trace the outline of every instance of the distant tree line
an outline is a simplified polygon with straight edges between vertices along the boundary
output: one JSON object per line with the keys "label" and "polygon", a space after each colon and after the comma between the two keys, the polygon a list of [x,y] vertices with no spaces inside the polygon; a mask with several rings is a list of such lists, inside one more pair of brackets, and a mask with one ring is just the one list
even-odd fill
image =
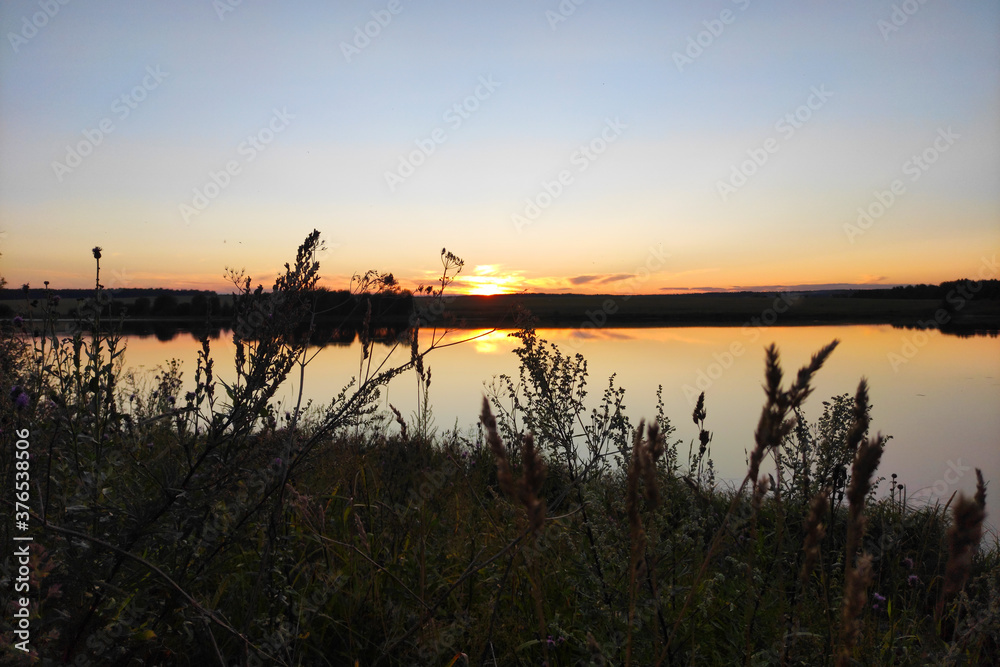
{"label": "distant tree line", "polygon": [[[17,300],[27,298],[32,300],[45,298],[46,294],[57,295],[64,299],[86,299],[94,296],[94,288],[64,289],[29,288],[26,292],[23,286],[19,288],[10,288],[0,289],[0,301]],[[106,292],[113,294],[115,298],[128,299],[143,297],[155,298],[161,295],[172,295],[179,298],[186,298],[201,294],[207,297],[218,296],[217,292],[205,290],[157,288],[105,288]]]}
{"label": "distant tree line", "polygon": [[852,294],[852,298],[879,299],[912,299],[935,300],[945,299],[950,294],[973,294],[977,300],[982,299],[994,300],[1000,298],[1000,280],[995,279],[976,281],[969,279],[952,280],[936,285],[923,284],[899,286],[883,289],[857,290]]}

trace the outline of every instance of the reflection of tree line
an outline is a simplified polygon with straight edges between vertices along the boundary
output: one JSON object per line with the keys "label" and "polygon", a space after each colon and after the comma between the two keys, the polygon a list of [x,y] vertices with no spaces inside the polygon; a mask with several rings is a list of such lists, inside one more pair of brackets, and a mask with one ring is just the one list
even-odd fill
{"label": "reflection of tree line", "polygon": [[[984,327],[973,324],[951,323],[953,324],[945,324],[935,328],[943,334],[952,335],[961,338],[987,337],[994,338],[1000,337],[1000,329],[995,326],[991,327]],[[893,328],[911,330],[917,329],[924,330],[928,328],[915,324],[892,324]]]}
{"label": "reflection of tree line", "polygon": [[[126,320],[122,328],[122,333],[131,336],[145,337],[154,336],[161,341],[166,342],[184,335],[190,335],[196,342],[207,333],[210,339],[217,340],[232,333],[232,327],[228,324],[200,324],[171,320]],[[319,346],[349,346],[357,340],[361,332],[361,325],[348,324],[339,326],[317,326],[311,344]],[[368,338],[374,342],[392,346],[404,337],[408,327],[402,326],[373,327]]]}
{"label": "reflection of tree line", "polygon": [[[317,290],[312,308],[316,314],[311,335],[308,326],[303,324],[289,334],[292,339],[310,335],[311,344],[322,346],[330,345],[349,346],[364,332],[374,342],[392,345],[403,338],[410,325],[413,302],[410,293],[366,294],[354,294],[345,290],[337,291]],[[139,336],[153,336],[162,341],[169,341],[180,335],[189,334],[197,341],[206,334],[214,340],[237,329],[244,338],[254,338],[258,324],[253,317],[242,316],[237,322],[230,304],[219,304],[219,298],[192,298],[190,303],[170,303],[170,295],[162,295],[149,305],[148,311],[143,303],[135,308],[139,301],[125,309],[109,310],[109,314],[124,314],[122,330],[125,334]],[[263,294],[261,302],[256,306],[255,313],[262,323],[272,306],[269,294]]]}

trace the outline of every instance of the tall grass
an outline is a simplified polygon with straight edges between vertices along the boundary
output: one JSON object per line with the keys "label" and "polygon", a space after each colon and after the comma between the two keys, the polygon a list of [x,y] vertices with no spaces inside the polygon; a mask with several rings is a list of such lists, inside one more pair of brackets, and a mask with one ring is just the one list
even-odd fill
{"label": "tall grass", "polygon": [[[889,438],[869,435],[870,409],[864,380],[853,397],[834,396],[815,425],[800,418],[813,378],[832,357],[835,342],[819,351],[785,387],[778,349],[766,350],[764,406],[744,480],[733,488],[716,484],[711,456],[711,396],[698,399],[689,446],[660,407],[652,420],[633,426],[626,413],[624,391],[611,379],[592,406],[588,395],[586,359],[567,355],[526,328],[518,332],[519,376],[498,378],[487,391],[476,428],[440,432],[433,427],[427,355],[442,344],[432,309],[423,311],[425,347],[416,328],[391,344],[411,348],[410,361],[394,368],[375,340],[376,318],[365,309],[359,372],[326,406],[297,405],[280,415],[271,399],[292,373],[302,379],[316,350],[308,345],[315,330],[318,234],[312,234],[269,293],[236,273],[236,361],[231,384],[219,381],[206,337],[194,371],[195,389],[182,395],[181,368],[171,363],[147,379],[125,370],[123,338],[103,320],[99,264],[89,318],[68,338],[55,335],[52,303],[26,304],[19,331],[6,323],[0,342],[0,419],[4,489],[14,480],[13,429],[30,429],[34,544],[31,565],[31,656],[14,649],[10,614],[0,625],[4,660],[10,664],[433,665],[996,664],[1000,659],[1000,544],[981,544],[987,485],[980,475],[977,495],[945,506],[909,507],[894,483],[888,499],[875,495],[877,468]],[[420,398],[412,421],[376,410],[378,391],[390,378],[413,370]],[[357,281],[358,308],[366,308],[364,294],[399,289],[390,275],[372,272]],[[443,250],[443,277],[431,298],[439,298],[463,263]],[[13,560],[4,554],[3,603],[9,608]],[[3,543],[11,545],[12,527],[3,521]]]}

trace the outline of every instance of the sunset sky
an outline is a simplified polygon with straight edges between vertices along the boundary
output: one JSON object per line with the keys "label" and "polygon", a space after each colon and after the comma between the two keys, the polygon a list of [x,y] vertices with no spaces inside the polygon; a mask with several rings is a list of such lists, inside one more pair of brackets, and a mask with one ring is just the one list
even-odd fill
{"label": "sunset sky", "polygon": [[329,248],[320,261],[330,287],[370,268],[393,272],[408,288],[437,276],[442,246],[465,259],[465,291],[656,292],[814,285],[902,284],[972,277],[1000,248],[1000,3],[845,0],[839,2],[519,0],[486,2],[185,0],[141,1],[4,0],[0,7],[0,272],[13,286],[50,280],[55,288],[87,286],[92,279],[92,246],[103,246],[106,286],[226,289],[224,267],[244,268],[266,286],[312,228],[321,230]]}

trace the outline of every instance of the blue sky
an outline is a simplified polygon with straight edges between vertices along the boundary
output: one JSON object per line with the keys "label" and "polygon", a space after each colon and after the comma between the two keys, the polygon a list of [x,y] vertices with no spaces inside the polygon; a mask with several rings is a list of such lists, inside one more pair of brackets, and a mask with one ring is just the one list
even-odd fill
{"label": "blue sky", "polygon": [[[0,272],[13,284],[51,280],[55,287],[83,286],[90,281],[90,247],[100,244],[120,286],[184,286],[225,290],[223,267],[243,267],[266,283],[312,228],[320,229],[330,246],[321,263],[332,285],[372,267],[393,272],[408,285],[434,276],[442,246],[466,259],[467,290],[613,291],[618,282],[635,291],[770,285],[936,282],[974,274],[1000,243],[1000,5],[986,2],[599,2],[361,2],[178,1],[169,3],[36,0],[0,4],[0,253]],[[628,281],[578,280],[582,276],[640,276]],[[859,209],[877,214],[859,224]]]}

